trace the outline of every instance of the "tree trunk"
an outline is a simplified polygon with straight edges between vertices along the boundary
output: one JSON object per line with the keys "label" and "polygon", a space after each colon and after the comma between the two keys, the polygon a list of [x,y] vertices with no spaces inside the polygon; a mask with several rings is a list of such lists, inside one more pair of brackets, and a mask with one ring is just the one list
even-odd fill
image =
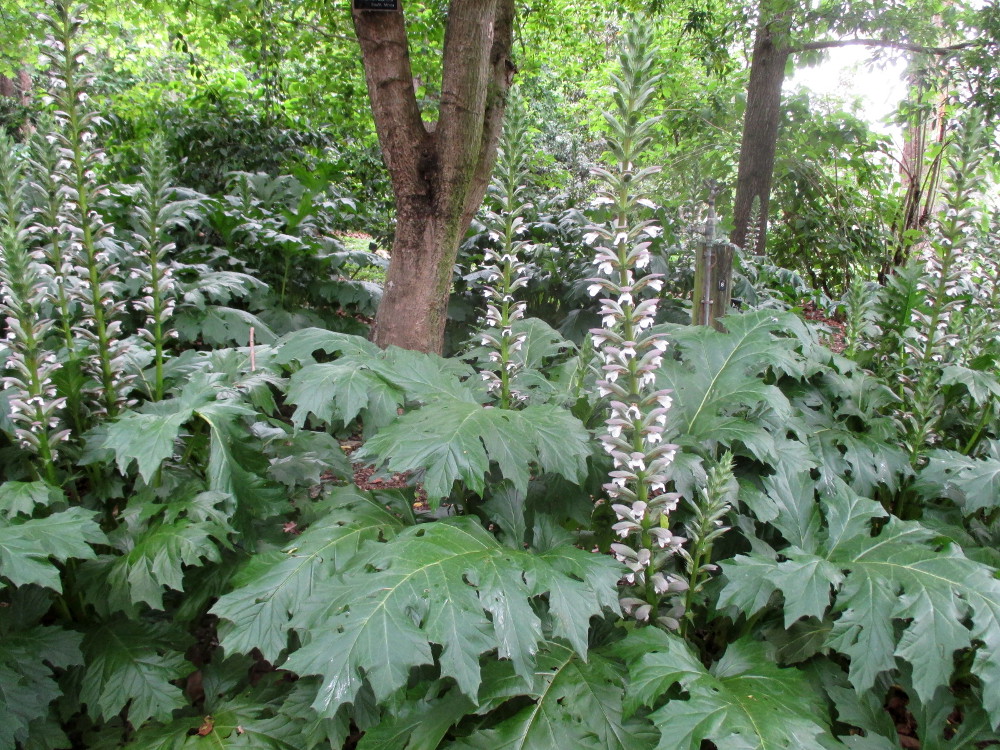
{"label": "tree trunk", "polygon": [[[32,80],[30,75],[26,70],[22,69],[17,72],[13,78],[0,74],[0,97],[15,99],[21,106],[27,108],[31,102],[31,96]],[[32,133],[34,128],[29,118],[26,116],[19,129],[22,136],[26,138]]]}
{"label": "tree trunk", "polygon": [[[790,52],[783,14],[769,19],[762,7],[761,19],[756,32],[752,57],[734,203],[734,229],[730,237],[732,243],[756,254],[763,254],[766,242],[768,207],[775,159],[781,108],[782,85],[785,78],[785,67]],[[759,211],[754,210],[754,198],[759,199]],[[754,247],[746,247],[748,237],[754,241]],[[756,226],[750,227],[752,219],[756,220]]]}
{"label": "tree trunk", "polygon": [[[914,247],[925,241],[921,237],[934,211],[940,180],[942,164],[945,152],[943,147],[947,133],[946,98],[944,94],[935,93],[936,105],[931,113],[918,109],[904,129],[904,139],[900,162],[900,175],[903,192],[903,200],[900,214],[894,222],[895,248],[892,257],[886,260],[879,272],[879,281],[883,283],[893,268],[904,265],[908,260]],[[919,75],[911,72],[908,77],[911,94],[919,98],[927,97],[926,84]],[[934,153],[933,158],[928,160],[928,153]]]}
{"label": "tree trunk", "polygon": [[513,0],[450,0],[444,46],[442,85],[438,122],[424,123],[415,97],[403,15],[399,12],[354,11],[354,25],[361,48],[369,95],[384,161],[390,174],[396,202],[397,225],[383,298],[377,313],[371,339],[382,348],[390,345],[441,353],[454,263],[460,242],[486,192],[496,153],[508,91],[515,68],[510,59],[514,10]]}

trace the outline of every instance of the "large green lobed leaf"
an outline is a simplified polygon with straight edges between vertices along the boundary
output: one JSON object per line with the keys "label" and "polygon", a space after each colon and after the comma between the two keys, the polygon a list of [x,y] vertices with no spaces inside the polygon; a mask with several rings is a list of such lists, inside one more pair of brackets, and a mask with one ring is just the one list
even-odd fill
{"label": "large green lobed leaf", "polygon": [[745,421],[742,416],[749,408],[765,402],[780,415],[788,416],[790,410],[787,400],[777,387],[765,383],[759,376],[767,367],[788,361],[795,340],[778,338],[774,333],[788,328],[786,316],[766,311],[726,317],[727,333],[721,333],[706,327],[670,328],[671,341],[684,352],[681,360],[665,359],[657,374],[657,387],[672,389],[674,399],[670,419],[678,434],[686,440],[728,444],[734,441],[752,439],[759,429]]}
{"label": "large green lobed leaf", "polygon": [[581,423],[566,411],[551,405],[532,406],[520,411],[484,407],[477,403],[460,400],[439,400],[407,414],[372,437],[357,455],[358,460],[376,460],[394,472],[423,471],[422,483],[432,503],[450,495],[454,481],[460,481],[477,494],[483,494],[486,474],[492,461],[496,463],[503,478],[508,479],[519,492],[526,493],[533,462],[540,470],[557,473],[574,482],[581,481],[585,471],[585,459],[590,453],[587,432]]}
{"label": "large green lobed leaf", "polygon": [[[35,584],[61,592],[60,570],[52,563],[52,559],[61,562],[71,559],[92,559],[96,555],[91,545],[108,543],[106,537],[94,520],[94,512],[74,507],[53,514],[45,518],[35,519],[12,523],[0,518],[0,575],[15,586]],[[0,580],[0,589],[5,584]]]}
{"label": "large green lobed leaf", "polygon": [[[633,712],[641,707],[656,708],[649,716],[661,735],[656,750],[698,750],[704,740],[711,740],[719,750],[822,750],[835,740],[827,727],[816,721],[827,712],[803,671],[777,668],[762,644],[744,640],[731,644],[718,662],[707,670],[684,641],[676,636],[653,628],[645,628],[631,634],[619,650],[630,670],[626,708]],[[677,684],[688,694],[686,699],[674,698],[661,705],[663,698]]]}
{"label": "large green lobed leaf", "polygon": [[211,611],[224,621],[220,628],[221,644],[227,652],[247,653],[258,648],[267,660],[275,663],[288,645],[288,633],[291,627],[290,614],[314,606],[312,598],[319,584],[344,568],[366,540],[391,538],[404,526],[400,520],[369,494],[352,487],[336,488],[326,503],[328,511],[283,551],[253,556],[240,576],[239,586],[219,599]]}
{"label": "large green lobed leaf", "polygon": [[[532,602],[555,589],[560,580],[559,596],[550,595],[550,606],[563,613],[553,620],[554,633],[582,645],[578,629],[566,622],[568,612],[584,623],[608,607],[617,608],[617,582],[621,568],[610,558],[580,552],[553,550],[544,556],[504,547],[473,519],[458,518],[406,529],[387,543],[369,542],[353,563],[336,577],[318,582],[311,596],[291,618],[305,645],[290,655],[284,667],[299,674],[322,675],[322,685],[312,706],[324,716],[333,716],[341,705],[353,702],[366,684],[380,703],[403,688],[413,667],[438,664],[442,675],[453,678],[465,696],[477,696],[481,682],[479,656],[490,651],[511,662],[519,677],[529,683],[536,667],[536,654],[543,637],[541,622]],[[431,644],[442,646],[437,657]],[[587,565],[578,556],[587,556]]]}
{"label": "large green lobed leaf", "polygon": [[[755,552],[721,563],[726,581],[719,598],[719,607],[734,606],[749,616],[767,606],[773,593],[780,590],[784,598],[786,628],[798,617],[833,617],[834,623],[825,645],[850,657],[849,680],[859,692],[871,688],[881,673],[896,670],[898,659],[910,664],[913,686],[919,699],[929,702],[939,687],[951,684],[956,652],[985,644],[976,650],[971,672],[980,678],[984,705],[995,724],[1000,722],[1000,582],[991,568],[967,558],[955,544],[941,543],[936,534],[917,523],[890,518],[877,536],[871,536],[871,519],[885,517],[881,507],[841,486],[838,492],[820,498],[827,528],[800,547],[791,546],[781,550],[782,559]],[[814,503],[811,493],[797,498],[800,505]]]}
{"label": "large green lobed leaf", "polygon": [[[553,748],[577,748],[595,750],[642,750],[652,747],[652,733],[647,722],[627,720],[623,714],[623,670],[620,664],[597,654],[584,661],[576,651],[558,642],[543,643],[538,656],[536,668],[528,690],[521,688],[515,696],[524,695],[534,699],[528,705],[490,728],[478,730],[447,747],[457,750],[546,750]],[[505,684],[496,679],[486,688],[484,697],[494,698],[498,691],[492,686]]]}

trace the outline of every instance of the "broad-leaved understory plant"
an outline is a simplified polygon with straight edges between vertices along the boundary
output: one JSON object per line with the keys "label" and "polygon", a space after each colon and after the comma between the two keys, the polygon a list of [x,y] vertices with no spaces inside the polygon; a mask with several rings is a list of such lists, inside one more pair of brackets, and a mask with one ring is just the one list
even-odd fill
{"label": "broad-leaved understory plant", "polygon": [[[523,125],[514,106],[493,192],[502,205],[484,219],[496,233],[483,331],[464,360],[375,347],[362,337],[285,318],[288,330],[268,337],[263,319],[228,303],[254,288],[289,300],[301,293],[282,252],[302,249],[284,229],[308,225],[319,192],[304,186],[295,205],[265,197],[275,178],[234,175],[239,200],[223,205],[171,185],[171,169],[155,142],[136,183],[105,185],[75,13],[59,2],[50,10],[53,113],[32,145],[0,144],[0,280],[5,329],[0,431],[0,748],[546,748],[889,748],[899,744],[885,699],[905,694],[923,747],[958,748],[994,741],[1000,718],[1000,584],[998,580],[997,267],[981,245],[995,240],[976,214],[975,138],[962,138],[955,156],[952,205],[928,244],[926,264],[903,268],[883,290],[851,289],[849,348],[840,356],[820,345],[815,331],[792,313],[761,308],[727,316],[724,331],[653,322],[663,280],[650,266],[646,150],[657,93],[654,47],[646,30],[628,31],[608,113],[608,163],[597,172],[601,209],[586,232],[595,256],[587,274],[604,322],[578,347],[531,314],[518,273],[534,250],[520,230]],[[189,243],[207,217],[230,248],[246,233],[272,241],[228,271],[207,264],[219,251]],[[406,488],[370,493],[352,484],[353,461],[409,475]],[[348,459],[343,439],[354,435],[363,443]],[[268,266],[266,283],[251,274],[253,262]]]}

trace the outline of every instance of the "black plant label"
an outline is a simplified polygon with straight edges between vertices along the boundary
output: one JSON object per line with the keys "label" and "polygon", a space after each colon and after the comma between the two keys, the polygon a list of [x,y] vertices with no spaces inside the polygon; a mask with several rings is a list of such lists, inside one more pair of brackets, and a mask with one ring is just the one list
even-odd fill
{"label": "black plant label", "polygon": [[400,0],[353,0],[353,10],[400,11]]}

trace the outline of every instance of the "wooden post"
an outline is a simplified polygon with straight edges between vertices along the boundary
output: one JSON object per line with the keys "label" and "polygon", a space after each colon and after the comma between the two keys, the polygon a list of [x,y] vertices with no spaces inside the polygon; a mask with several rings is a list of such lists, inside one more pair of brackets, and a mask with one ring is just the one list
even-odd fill
{"label": "wooden post", "polygon": [[712,325],[720,331],[724,328],[719,321],[728,311],[731,301],[732,247],[727,241],[722,241],[717,237],[718,219],[715,209],[715,199],[720,189],[719,185],[711,185],[709,189],[708,212],[703,231],[703,239],[698,245],[695,269],[692,312],[692,325]]}
{"label": "wooden post", "polygon": [[698,243],[696,252],[694,282],[692,312],[692,325],[708,325],[711,321],[711,310],[713,297],[711,279],[712,279],[713,251],[715,242],[714,233],[715,220],[714,207],[710,203],[709,214],[704,226],[701,239]]}

